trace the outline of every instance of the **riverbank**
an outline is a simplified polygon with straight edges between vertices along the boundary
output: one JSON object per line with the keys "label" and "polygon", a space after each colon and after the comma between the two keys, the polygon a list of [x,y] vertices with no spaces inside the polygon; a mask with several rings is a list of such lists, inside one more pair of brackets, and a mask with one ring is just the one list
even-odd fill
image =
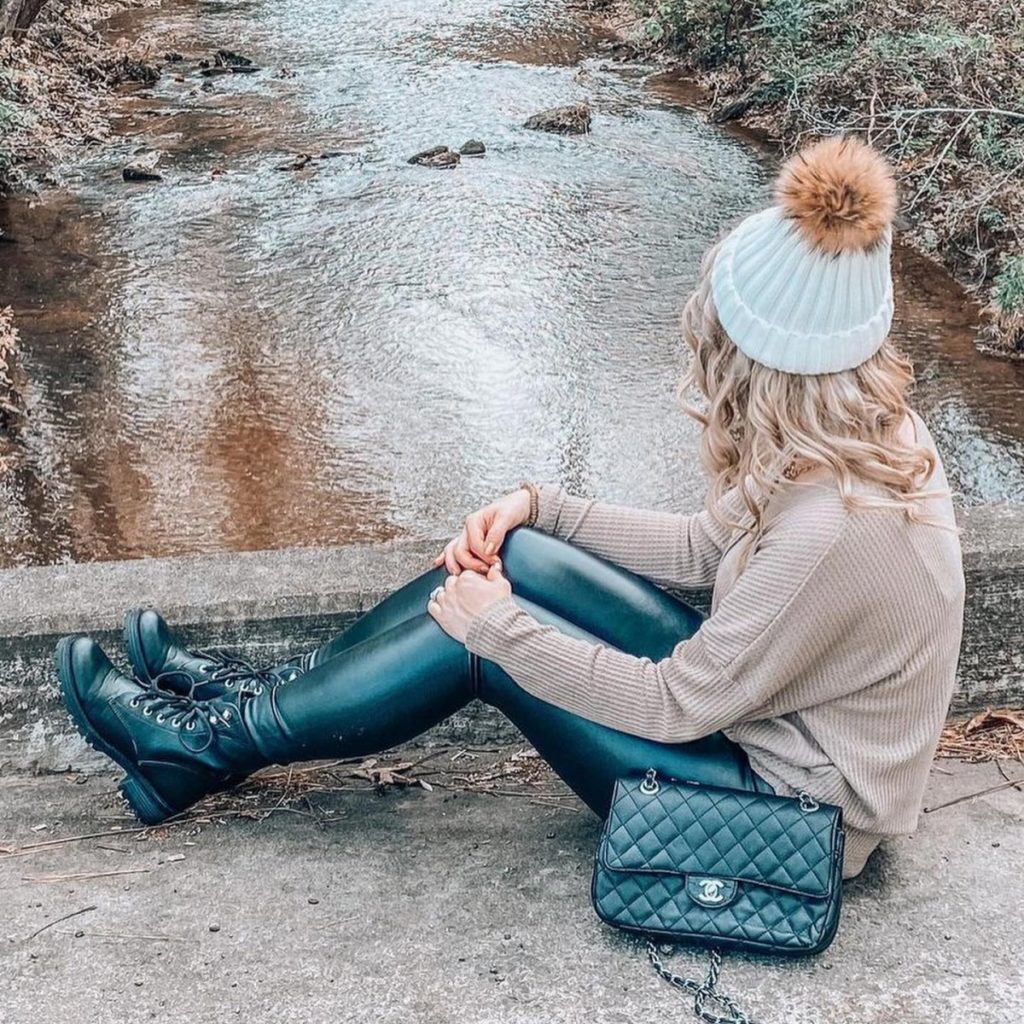
{"label": "riverbank", "polygon": [[902,237],[922,253],[941,262],[985,304],[988,322],[981,339],[1002,352],[1024,353],[1024,249],[1019,227],[1024,219],[1024,14],[1019,6],[999,0],[921,2],[917,0],[769,0],[740,5],[696,0],[585,0],[575,5],[621,35],[620,57],[661,57],[701,89],[698,101],[715,123],[738,122],[790,151],[815,136],[843,131],[859,133],[888,154],[896,166],[902,193]]}
{"label": "riverbank", "polygon": [[160,0],[76,0],[47,6],[24,38],[0,38],[0,195],[33,186],[35,180],[53,184],[53,165],[66,153],[101,143],[109,137],[112,96],[117,88],[127,82],[153,83],[159,75],[157,62],[162,55],[152,53],[144,39],[112,39],[96,27],[119,10],[156,5]]}

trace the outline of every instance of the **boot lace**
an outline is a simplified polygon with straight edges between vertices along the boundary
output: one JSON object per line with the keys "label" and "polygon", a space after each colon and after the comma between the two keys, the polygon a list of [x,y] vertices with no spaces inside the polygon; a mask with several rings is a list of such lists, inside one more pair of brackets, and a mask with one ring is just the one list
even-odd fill
{"label": "boot lace", "polygon": [[259,668],[246,659],[218,648],[201,649],[191,652],[197,657],[209,661],[213,665],[200,665],[199,671],[207,681],[223,683],[229,689],[238,688],[240,692],[257,694],[262,692],[262,686],[274,686],[292,681],[308,669],[309,653],[285,663],[289,671],[283,668],[276,671]]}
{"label": "boot lace", "polygon": [[[130,708],[139,709],[144,716],[154,717],[156,722],[162,724],[166,722],[173,728],[193,732],[201,725],[205,725],[205,739],[200,746],[193,749],[193,753],[201,753],[208,749],[214,741],[217,729],[228,728],[239,711],[231,704],[219,705],[193,697],[194,686],[188,673],[172,670],[161,674],[154,679],[152,686],[134,696],[129,702]],[[190,690],[187,695],[160,688],[160,681],[166,682],[170,676],[189,679]]]}

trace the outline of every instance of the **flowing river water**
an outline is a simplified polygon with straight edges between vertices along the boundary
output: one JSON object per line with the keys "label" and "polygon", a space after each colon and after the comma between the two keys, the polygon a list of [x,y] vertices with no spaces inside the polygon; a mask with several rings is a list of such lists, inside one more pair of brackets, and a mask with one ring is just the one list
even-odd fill
{"label": "flowing river water", "polygon": [[[684,361],[675,321],[706,247],[733,221],[766,201],[775,164],[771,155],[707,123],[639,68],[609,63],[593,33],[567,15],[564,0],[169,0],[161,8],[121,15],[109,28],[185,55],[151,90],[128,92],[117,102],[119,143],[61,169],[64,186],[4,207],[0,222],[14,242],[0,246],[0,301],[13,304],[22,333],[30,417],[23,451],[0,481],[0,566],[444,535],[465,511],[526,476],[654,508],[694,508],[702,499],[693,425],[677,409],[674,387]],[[902,249],[898,251],[898,339],[914,358],[920,379],[916,403],[940,441],[961,502],[1024,500],[1024,366],[981,356],[974,347],[977,310],[944,273]],[[594,107],[593,132],[583,138],[524,131],[522,121],[545,106],[586,100]],[[407,156],[434,144],[458,146],[471,137],[485,141],[487,154],[447,172],[408,165]],[[222,47],[249,55],[263,71],[203,79],[194,60]],[[121,166],[142,146],[162,151],[163,182],[133,186],[120,181]],[[330,155],[296,171],[276,169],[299,153]]]}

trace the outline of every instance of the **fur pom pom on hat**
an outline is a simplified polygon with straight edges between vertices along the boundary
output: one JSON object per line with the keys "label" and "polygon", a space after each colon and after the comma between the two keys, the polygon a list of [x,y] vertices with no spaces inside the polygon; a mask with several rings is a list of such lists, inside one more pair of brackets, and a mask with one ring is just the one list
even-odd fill
{"label": "fur pom pom on hat", "polygon": [[879,350],[891,327],[893,301],[890,263],[892,224],[897,205],[896,187],[889,165],[877,151],[853,137],[830,137],[790,157],[780,173],[775,190],[776,205],[745,218],[724,240],[712,268],[712,292],[721,324],[734,343],[750,358],[775,369],[798,374],[835,373],[858,366]]}

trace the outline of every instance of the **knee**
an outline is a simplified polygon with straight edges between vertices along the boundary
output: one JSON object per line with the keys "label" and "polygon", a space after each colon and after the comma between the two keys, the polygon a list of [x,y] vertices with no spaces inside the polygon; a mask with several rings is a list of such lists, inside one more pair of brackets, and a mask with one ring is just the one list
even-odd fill
{"label": "knee", "polygon": [[560,561],[559,550],[570,547],[568,543],[536,529],[528,527],[517,527],[506,536],[501,552],[501,557],[505,573],[514,584],[517,578],[528,574],[535,576]]}

